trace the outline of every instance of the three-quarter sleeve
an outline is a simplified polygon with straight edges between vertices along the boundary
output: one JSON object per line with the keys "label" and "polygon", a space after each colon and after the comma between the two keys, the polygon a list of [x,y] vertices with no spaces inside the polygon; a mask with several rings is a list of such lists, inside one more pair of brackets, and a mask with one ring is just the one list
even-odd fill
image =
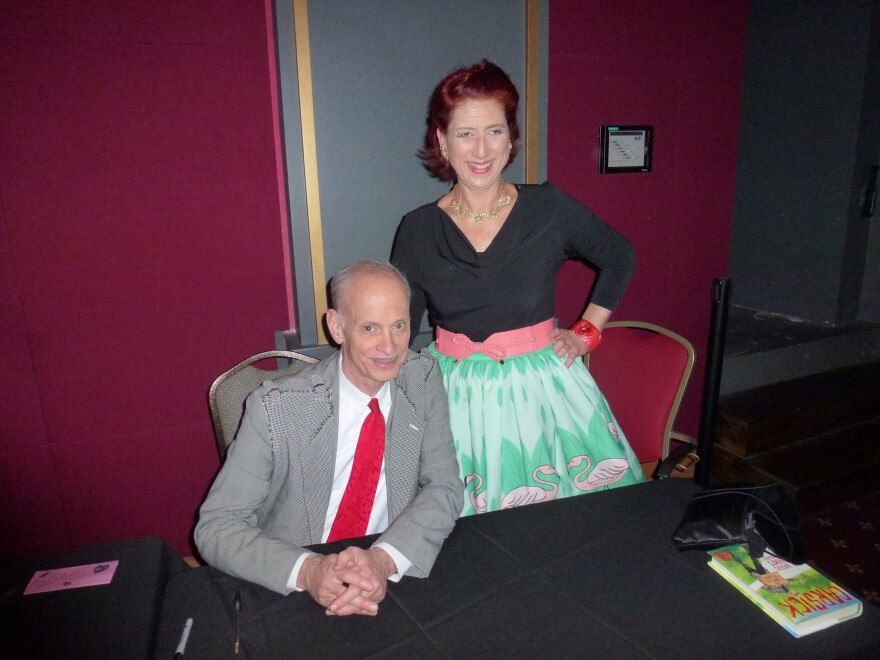
{"label": "three-quarter sleeve", "polygon": [[590,302],[612,310],[616,308],[627,287],[634,272],[636,264],[635,252],[628,240],[621,234],[599,218],[582,203],[560,190],[553,187],[555,203],[550,206],[555,209],[554,215],[561,234],[561,240],[567,257],[583,260],[599,271],[597,281]]}

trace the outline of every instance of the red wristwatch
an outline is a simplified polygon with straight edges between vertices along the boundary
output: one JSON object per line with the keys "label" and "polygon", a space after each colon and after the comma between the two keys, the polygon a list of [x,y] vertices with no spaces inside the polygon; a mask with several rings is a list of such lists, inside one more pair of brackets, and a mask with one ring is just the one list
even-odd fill
{"label": "red wristwatch", "polygon": [[586,343],[588,353],[594,350],[601,344],[602,337],[601,333],[589,320],[580,319],[570,328],[576,335]]}

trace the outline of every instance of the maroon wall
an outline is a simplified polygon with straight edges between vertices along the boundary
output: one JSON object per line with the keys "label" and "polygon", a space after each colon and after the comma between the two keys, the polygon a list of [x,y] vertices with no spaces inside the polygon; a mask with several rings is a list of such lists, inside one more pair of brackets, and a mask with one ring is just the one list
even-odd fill
{"label": "maroon wall", "polygon": [[[0,557],[10,557],[142,534],[156,534],[187,554],[195,512],[219,465],[205,399],[212,378],[244,356],[273,346],[272,331],[288,326],[288,303],[264,3],[227,0],[144,3],[133,0],[96,0],[90,3],[35,1],[0,4],[0,387]],[[584,201],[634,241],[640,269],[615,318],[641,318],[666,325],[705,346],[711,279],[727,271],[746,3],[622,1],[611,3],[555,0],[551,3],[548,178]],[[613,121],[655,125],[655,171],[646,175],[597,175],[595,158],[598,126]],[[579,314],[590,280],[589,271],[573,266],[564,272],[558,302],[564,324]],[[683,430],[694,432],[701,377],[690,390]]]}
{"label": "maroon wall", "polygon": [[219,465],[206,402],[208,385],[217,374],[246,355],[273,347],[273,331],[286,326],[288,314],[271,99],[266,15],[263,3],[217,0],[148,3],[118,0],[77,3],[46,1],[3,3],[0,9],[0,263],[0,475],[0,556],[14,556],[142,534],[157,534],[187,555],[195,512]]}
{"label": "maroon wall", "polygon": [[[550,7],[548,131],[548,179],[580,199],[633,242],[638,258],[637,273],[613,320],[645,320],[668,327],[692,341],[699,359],[676,428],[692,434],[697,432],[711,300],[712,278],[727,276],[747,13],[747,0],[720,3],[689,0],[658,2],[651,0],[552,0]],[[653,171],[643,174],[597,174],[599,125],[642,124],[654,125]],[[571,324],[582,311],[593,273],[581,265],[568,264],[559,278],[557,309],[562,324]]]}

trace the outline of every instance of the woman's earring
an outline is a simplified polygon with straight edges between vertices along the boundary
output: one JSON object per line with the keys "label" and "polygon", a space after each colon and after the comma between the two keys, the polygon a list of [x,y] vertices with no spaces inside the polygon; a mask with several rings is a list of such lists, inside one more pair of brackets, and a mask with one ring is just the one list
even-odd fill
{"label": "woman's earring", "polygon": [[442,143],[440,143],[439,146],[440,152],[442,157],[448,162],[449,158],[446,150],[446,146]]}

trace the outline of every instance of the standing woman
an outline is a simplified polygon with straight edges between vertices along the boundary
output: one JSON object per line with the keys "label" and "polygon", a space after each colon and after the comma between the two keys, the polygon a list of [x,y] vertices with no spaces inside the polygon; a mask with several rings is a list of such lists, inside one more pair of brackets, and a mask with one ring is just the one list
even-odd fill
{"label": "standing woman", "polygon": [[[407,213],[399,226],[391,259],[406,275],[412,288],[411,317],[414,336],[427,306],[436,341],[426,349],[439,360],[449,399],[450,421],[468,497],[463,514],[479,513],[643,481],[640,466],[604,399],[580,358],[600,344],[601,332],[626,288],[636,264],[629,242],[577,201],[551,185],[520,185],[503,180],[503,171],[516,155],[519,132],[516,116],[519,95],[506,73],[486,60],[454,72],[441,81],[431,98],[424,146],[419,153],[431,175],[454,184],[439,200]],[[584,260],[601,272],[583,317],[570,329],[557,329],[554,317],[555,282],[562,265],[570,258]]]}

